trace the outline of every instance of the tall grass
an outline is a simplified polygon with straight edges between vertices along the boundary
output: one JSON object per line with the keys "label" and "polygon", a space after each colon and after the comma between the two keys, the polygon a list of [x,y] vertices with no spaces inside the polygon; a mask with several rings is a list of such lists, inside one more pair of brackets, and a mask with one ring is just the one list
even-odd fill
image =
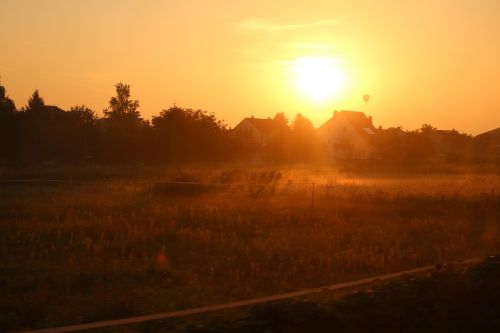
{"label": "tall grass", "polygon": [[[398,178],[350,177],[326,170],[286,169],[265,170],[240,168],[231,170],[201,170],[167,171],[153,179],[130,180],[125,178],[56,184],[3,185],[0,189],[0,295],[0,330],[51,326],[178,309],[328,284],[433,263],[495,253],[500,249],[500,175],[424,175]],[[189,185],[180,182],[212,182],[216,185]],[[314,189],[314,204],[312,198],[312,182],[316,183]]]}

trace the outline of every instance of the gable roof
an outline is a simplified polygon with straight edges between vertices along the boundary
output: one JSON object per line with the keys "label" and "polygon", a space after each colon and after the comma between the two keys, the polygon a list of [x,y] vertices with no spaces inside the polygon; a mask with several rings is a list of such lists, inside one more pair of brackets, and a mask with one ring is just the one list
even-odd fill
{"label": "gable roof", "polygon": [[496,129],[491,130],[478,135],[474,138],[481,140],[492,140],[495,138],[500,138],[500,128],[496,128]]}
{"label": "gable roof", "polygon": [[372,123],[371,117],[367,117],[363,112],[342,110],[343,111],[335,111],[332,118],[331,118],[325,123],[318,128],[320,129],[328,127],[332,123],[341,119],[346,121],[361,134],[374,134],[376,130]]}
{"label": "gable roof", "polygon": [[257,130],[264,134],[270,134],[278,130],[282,129],[283,126],[282,126],[281,122],[271,118],[263,119],[265,118],[257,118],[251,117],[249,118],[245,118],[241,123],[246,121],[253,125]]}

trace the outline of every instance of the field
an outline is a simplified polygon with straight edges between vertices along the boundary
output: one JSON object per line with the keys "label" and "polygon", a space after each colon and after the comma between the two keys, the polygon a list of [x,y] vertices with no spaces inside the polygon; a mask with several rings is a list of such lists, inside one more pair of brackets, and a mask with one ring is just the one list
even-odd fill
{"label": "field", "polygon": [[471,266],[455,265],[445,265],[433,272],[422,276],[410,276],[386,283],[381,283],[355,290],[343,295],[333,294],[326,292],[310,297],[264,304],[222,314],[201,316],[187,323],[158,322],[133,328],[140,331],[211,333],[236,332],[345,332],[353,333],[376,332],[500,332],[500,257],[491,257]]}
{"label": "field", "polygon": [[298,168],[254,169],[233,167],[227,168],[148,170],[75,170],[60,172],[25,170],[21,171],[3,170],[2,179],[23,178],[65,179],[63,182],[0,183],[0,194],[0,331],[49,327],[187,308],[318,286],[435,263],[500,253],[500,177],[499,173],[453,172],[412,173],[397,176],[347,173],[325,168]]}

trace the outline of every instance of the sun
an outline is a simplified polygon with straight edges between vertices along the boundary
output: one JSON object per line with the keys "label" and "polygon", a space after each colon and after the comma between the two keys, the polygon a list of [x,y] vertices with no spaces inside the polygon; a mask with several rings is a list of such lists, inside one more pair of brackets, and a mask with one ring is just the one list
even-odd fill
{"label": "sun", "polygon": [[302,93],[315,102],[321,102],[335,97],[342,89],[345,83],[345,76],[334,57],[299,57],[292,62],[292,69],[294,73],[297,87]]}

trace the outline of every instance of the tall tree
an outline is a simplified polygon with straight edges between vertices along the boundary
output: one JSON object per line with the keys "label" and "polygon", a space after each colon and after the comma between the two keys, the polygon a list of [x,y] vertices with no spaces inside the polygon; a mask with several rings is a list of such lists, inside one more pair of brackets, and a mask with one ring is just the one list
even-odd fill
{"label": "tall tree", "polygon": [[145,153],[145,141],[147,137],[148,127],[148,123],[143,121],[138,110],[140,101],[131,99],[130,88],[129,84],[120,83],[115,84],[116,91],[116,95],[110,99],[108,108],[104,110],[105,118],[101,120],[100,128],[104,142],[101,148],[102,158],[117,162],[136,161],[142,159]]}
{"label": "tall tree", "polygon": [[111,98],[109,102],[109,107],[103,111],[107,118],[116,120],[121,119],[129,119],[140,120],[140,112],[138,111],[139,105],[139,101],[131,99],[130,89],[130,85],[122,83],[118,83],[115,85],[116,91],[116,96]]}
{"label": "tall tree", "polygon": [[16,109],[15,104],[12,99],[6,96],[6,90],[1,84],[0,86],[0,114],[8,114],[12,113],[17,110]]}
{"label": "tall tree", "polygon": [[280,112],[275,114],[274,119],[279,125],[278,126],[288,127],[288,125],[289,121],[284,112]]}
{"label": "tall tree", "polygon": [[291,148],[290,142],[291,134],[290,128],[288,125],[289,121],[285,114],[281,112],[276,114],[274,118],[273,117],[274,129],[272,135],[269,142],[265,148],[265,155],[270,159],[275,161],[284,162],[290,160]]}
{"label": "tall tree", "polygon": [[298,161],[310,161],[314,158],[318,157],[320,150],[320,145],[318,140],[316,136],[316,132],[312,123],[310,120],[299,113],[296,116],[292,124],[292,131],[291,143],[293,147],[293,151],[292,156],[293,160]]}
{"label": "tall tree", "polygon": [[308,133],[314,132],[314,128],[312,122],[307,118],[302,115],[302,114],[298,113],[295,118],[292,124],[292,130],[296,132],[310,134]]}
{"label": "tall tree", "polygon": [[39,112],[43,111],[45,107],[45,103],[43,98],[40,95],[38,90],[35,90],[31,97],[29,98],[27,108],[26,108],[28,111]]}
{"label": "tall tree", "polygon": [[0,163],[12,160],[15,155],[17,150],[17,146],[16,144],[19,133],[18,128],[18,116],[14,102],[6,96],[6,91],[4,87],[0,85]]}

